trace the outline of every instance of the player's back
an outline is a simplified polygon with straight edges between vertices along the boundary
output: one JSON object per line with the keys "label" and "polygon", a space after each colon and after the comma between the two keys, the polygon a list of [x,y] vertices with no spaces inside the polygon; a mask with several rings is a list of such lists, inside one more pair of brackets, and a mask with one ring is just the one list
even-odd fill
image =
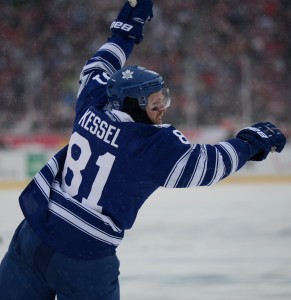
{"label": "player's back", "polygon": [[[113,112],[106,110],[98,110],[92,106],[76,120],[74,130],[70,141],[66,160],[62,174],[62,189],[75,199],[84,205],[112,218],[115,223],[123,229],[127,229],[132,226],[139,208],[153,191],[163,184],[173,165],[169,157],[161,160],[161,155],[166,154],[160,147],[163,137],[168,129],[134,122],[125,114],[117,111]],[[168,142],[164,142],[164,147],[167,147]]]}
{"label": "player's back", "polygon": [[[129,115],[119,111],[98,110],[94,105],[77,115],[69,145],[56,154],[38,173],[20,196],[20,202],[23,213],[30,225],[45,243],[62,253],[71,257],[94,258],[113,253],[122,240],[125,229],[129,229],[133,224],[139,209],[149,196],[160,186],[171,186],[181,178],[180,174],[193,148],[175,128],[169,125],[165,126],[149,125],[133,121]],[[77,238],[79,242],[77,246],[75,242]]]}

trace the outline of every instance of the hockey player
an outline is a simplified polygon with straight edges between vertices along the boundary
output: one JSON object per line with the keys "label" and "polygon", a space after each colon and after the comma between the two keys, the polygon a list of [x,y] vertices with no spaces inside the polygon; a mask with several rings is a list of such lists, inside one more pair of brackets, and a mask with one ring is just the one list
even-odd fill
{"label": "hockey player", "polygon": [[116,19],[111,26],[112,36],[85,65],[81,73],[74,125],[68,146],[58,152],[34,178],[20,195],[20,203],[25,219],[18,227],[0,267],[0,294],[2,300],[46,300],[53,299],[57,295],[58,300],[88,299],[119,300],[119,265],[116,250],[124,235],[124,231],[132,228],[139,209],[151,194],[160,187],[177,188],[212,185],[237,171],[249,160],[261,161],[272,151],[281,152],[287,140],[277,127],[270,123],[259,123],[241,130],[235,138],[215,145],[191,144],[180,131],[170,125],[162,125],[162,118],[170,104],[169,90],[165,86],[163,79],[159,74],[138,66],[123,67],[135,43],[140,43],[143,38],[143,26],[152,16],[152,0],[138,0],[136,7],[134,1],[125,3]]}

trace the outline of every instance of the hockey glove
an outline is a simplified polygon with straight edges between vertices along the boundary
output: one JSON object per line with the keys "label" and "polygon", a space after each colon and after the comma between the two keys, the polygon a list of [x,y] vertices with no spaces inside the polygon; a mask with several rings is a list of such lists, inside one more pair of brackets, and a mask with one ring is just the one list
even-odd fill
{"label": "hockey glove", "polygon": [[268,156],[269,152],[281,152],[286,144],[286,138],[284,135],[276,126],[269,122],[264,123],[259,123],[255,124],[250,127],[246,127],[239,131],[236,137],[242,139],[255,146],[259,149],[259,152],[248,160],[259,161],[264,160]]}
{"label": "hockey glove", "polygon": [[112,23],[110,28],[114,36],[115,35],[120,36],[127,39],[133,39],[136,44],[140,43],[143,39],[143,27],[146,21],[150,21],[153,16],[152,8],[153,4],[152,0],[128,0],[121,9],[116,20]]}

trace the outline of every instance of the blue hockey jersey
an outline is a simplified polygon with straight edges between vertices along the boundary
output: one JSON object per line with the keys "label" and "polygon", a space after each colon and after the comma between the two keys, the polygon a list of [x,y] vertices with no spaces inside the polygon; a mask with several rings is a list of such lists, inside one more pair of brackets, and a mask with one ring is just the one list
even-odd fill
{"label": "blue hockey jersey", "polygon": [[238,170],[249,159],[250,153],[248,145],[238,138],[214,145],[190,144],[183,134],[171,125],[151,125],[134,122],[128,114],[120,111],[106,109],[107,98],[106,93],[106,84],[111,74],[123,66],[133,47],[133,42],[114,37],[102,46],[91,60],[87,62],[82,71],[76,109],[76,116],[72,133],[68,146],[58,152],[33,179],[20,196],[20,205],[27,221],[42,240],[55,250],[68,256],[83,259],[93,259],[113,253],[123,238],[124,230],[130,229],[133,225],[139,209],[151,194],[160,187],[173,188],[183,188],[214,184]]}

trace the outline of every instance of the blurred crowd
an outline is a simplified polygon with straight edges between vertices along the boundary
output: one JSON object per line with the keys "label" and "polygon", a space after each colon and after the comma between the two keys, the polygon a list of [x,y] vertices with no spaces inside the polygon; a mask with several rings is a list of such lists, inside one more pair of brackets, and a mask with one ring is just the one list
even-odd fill
{"label": "blurred crowd", "polygon": [[[214,126],[226,126],[231,130],[238,126],[268,120],[281,126],[288,133],[291,123],[291,0],[285,0],[186,0],[182,1],[166,0],[155,0],[154,18],[145,29],[145,39],[141,45],[137,45],[127,64],[138,64],[159,72],[164,78],[171,92],[172,104],[166,121],[177,126],[189,127]],[[109,27],[123,1],[71,0],[34,1],[30,0],[7,0],[0,2],[1,17],[0,22],[0,92],[1,96],[0,109],[0,133],[46,133],[51,132],[66,133],[71,130],[73,119],[79,75],[85,61],[93,55],[110,34]]]}

